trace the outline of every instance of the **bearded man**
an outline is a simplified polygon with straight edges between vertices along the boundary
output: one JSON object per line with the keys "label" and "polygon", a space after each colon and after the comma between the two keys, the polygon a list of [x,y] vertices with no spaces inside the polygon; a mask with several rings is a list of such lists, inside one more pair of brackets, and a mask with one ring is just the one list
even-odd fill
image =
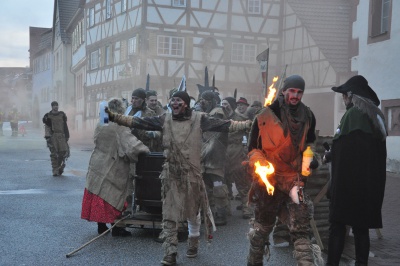
{"label": "bearded man", "polygon": [[[307,178],[302,175],[302,155],[307,146],[314,142],[316,138],[315,131],[316,120],[311,110],[301,102],[305,87],[305,81],[301,76],[293,75],[285,79],[282,92],[276,101],[267,108],[262,109],[254,120],[249,139],[249,166],[253,167],[258,160],[262,166],[268,165],[267,161],[273,164],[275,171],[268,179],[275,189],[272,195],[268,193],[264,184],[255,174],[249,194],[249,201],[255,204],[255,218],[253,226],[248,235],[250,242],[250,248],[247,260],[248,266],[263,265],[263,257],[269,245],[269,236],[273,229],[277,217],[281,208],[286,208],[289,216],[287,220],[292,241],[294,242],[294,257],[299,265],[303,266],[318,265],[322,263],[318,246],[310,244],[310,220],[313,214],[313,206],[310,197],[301,191]],[[313,162],[310,168],[315,168],[318,164]],[[319,253],[315,259],[313,253]]]}
{"label": "bearded man", "polygon": [[185,91],[177,91],[172,96],[169,103],[172,112],[159,116],[139,118],[125,116],[113,113],[106,109],[111,121],[133,128],[162,131],[165,161],[160,177],[162,185],[162,203],[163,228],[162,235],[164,239],[164,259],[160,262],[164,265],[176,265],[178,239],[177,235],[178,223],[186,220],[188,221],[189,237],[188,241],[189,245],[186,256],[192,258],[197,256],[199,238],[200,234],[201,212],[206,225],[206,237],[210,236],[210,220],[213,224],[213,218],[208,201],[204,182],[201,173],[201,161],[200,157],[202,144],[202,133],[208,131],[226,132],[250,128],[251,121],[242,122],[218,119],[201,112],[195,112],[190,109],[190,97]]}

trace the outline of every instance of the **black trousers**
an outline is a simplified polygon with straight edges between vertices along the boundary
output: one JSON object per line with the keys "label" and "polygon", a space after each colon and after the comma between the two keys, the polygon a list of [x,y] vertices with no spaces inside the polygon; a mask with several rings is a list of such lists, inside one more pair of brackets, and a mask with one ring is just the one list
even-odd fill
{"label": "black trousers", "polygon": [[[335,266],[339,265],[340,260],[344,247],[345,240],[346,236],[346,225],[340,223],[334,222],[330,224],[329,232],[328,251],[327,265]],[[356,260],[355,265],[368,265],[368,260],[370,245],[369,230],[367,227],[363,227],[353,226],[352,229],[354,235],[354,239]]]}

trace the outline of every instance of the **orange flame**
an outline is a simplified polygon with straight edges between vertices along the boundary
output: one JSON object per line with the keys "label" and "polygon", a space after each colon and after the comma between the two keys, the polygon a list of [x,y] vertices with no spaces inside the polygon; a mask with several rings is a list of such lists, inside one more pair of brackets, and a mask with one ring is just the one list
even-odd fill
{"label": "orange flame", "polygon": [[274,172],[274,168],[272,164],[271,163],[267,161],[268,165],[269,166],[261,166],[259,161],[258,161],[254,164],[255,168],[255,173],[258,174],[266,186],[267,191],[269,195],[273,195],[274,191],[274,186],[272,186],[269,182],[267,177],[273,173]]}
{"label": "orange flame", "polygon": [[266,97],[265,100],[264,107],[265,107],[271,104],[275,97],[275,96],[277,89],[274,87],[276,82],[278,81],[279,77],[280,76],[275,76],[273,79],[272,84],[269,86],[268,91],[267,99]]}

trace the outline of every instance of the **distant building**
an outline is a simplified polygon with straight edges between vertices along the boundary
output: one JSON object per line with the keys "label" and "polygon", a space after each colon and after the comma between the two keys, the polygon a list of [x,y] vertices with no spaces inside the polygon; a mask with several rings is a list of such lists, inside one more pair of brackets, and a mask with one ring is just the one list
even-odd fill
{"label": "distant building", "polygon": [[66,28],[67,35],[71,37],[71,72],[73,73],[74,79],[75,98],[74,113],[70,118],[70,123],[74,123],[74,127],[76,131],[82,131],[86,130],[85,112],[86,106],[85,97],[86,75],[86,68],[87,64],[86,57],[86,25],[84,15],[85,0],[80,0],[76,11],[73,15]]}
{"label": "distant building", "polygon": [[29,68],[19,67],[0,67],[0,108],[6,116],[5,118],[7,122],[7,114],[14,108],[16,108],[20,115],[21,120],[31,120],[31,111],[32,107],[31,100],[32,96],[31,89],[31,74]]}
{"label": "distant building", "polygon": [[69,119],[68,123],[70,130],[75,129],[74,116],[75,118],[75,98],[76,100],[75,78],[73,72],[71,72],[72,60],[72,38],[71,33],[67,31],[67,27],[78,9],[81,0],[54,0],[54,6],[52,40],[53,66],[52,87],[52,100],[58,101],[61,110],[63,110],[67,115]]}
{"label": "distant building", "polygon": [[30,61],[32,77],[32,122],[35,127],[38,127],[42,125],[41,119],[51,108],[50,103],[54,100],[52,81],[53,58],[52,47],[52,28],[44,28],[30,27]]}

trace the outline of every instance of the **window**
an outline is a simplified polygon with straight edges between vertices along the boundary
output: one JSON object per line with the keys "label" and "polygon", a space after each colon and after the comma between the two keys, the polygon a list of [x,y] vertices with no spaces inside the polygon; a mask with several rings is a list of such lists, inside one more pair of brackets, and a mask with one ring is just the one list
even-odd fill
{"label": "window", "polygon": [[99,67],[99,52],[98,50],[91,52],[90,61],[90,68],[91,70],[96,69]]}
{"label": "window", "polygon": [[369,23],[369,32],[368,43],[372,43],[381,41],[386,40],[390,38],[391,20],[392,9],[391,4],[391,0],[370,0]]}
{"label": "window", "polygon": [[126,12],[127,6],[127,0],[121,0],[121,13],[122,13]]}
{"label": "window", "polygon": [[136,36],[131,38],[128,41],[128,55],[132,55],[136,54],[137,50],[137,38]]}
{"label": "window", "polygon": [[80,21],[77,25],[73,32],[72,37],[73,52],[75,51],[83,44],[84,40],[83,35],[84,37],[83,28],[83,21]]}
{"label": "window", "polygon": [[261,14],[261,0],[248,0],[248,13],[251,14]]}
{"label": "window", "polygon": [[106,19],[110,19],[111,17],[111,0],[106,0]]}
{"label": "window", "polygon": [[385,0],[383,1],[382,2],[382,10],[381,27],[381,33],[387,32],[389,29],[389,21],[390,17],[389,16],[390,6],[390,2],[389,0]]}
{"label": "window", "polygon": [[106,46],[105,49],[105,65],[110,65],[111,63],[111,48],[110,46]]}
{"label": "window", "polygon": [[186,5],[186,0],[172,0],[172,6],[179,7],[185,7]]}
{"label": "window", "polygon": [[381,103],[381,109],[385,116],[387,124],[388,135],[391,136],[400,136],[400,99],[390,99],[386,100],[382,100]]}
{"label": "window", "polygon": [[83,19],[80,23],[80,27],[81,31],[80,30],[81,36],[81,43],[83,44],[85,41],[85,35],[86,31],[82,29],[84,29],[84,23]]}
{"label": "window", "polygon": [[234,43],[232,45],[231,58],[232,63],[233,62],[244,63],[254,63],[256,60],[256,45],[252,44]]}
{"label": "window", "polygon": [[94,12],[94,8],[90,8],[89,11],[89,27],[93,27],[95,23],[95,17],[94,19],[95,14]]}
{"label": "window", "polygon": [[183,53],[184,39],[180,37],[159,36],[157,38],[157,54],[159,55],[166,56],[170,56],[183,57]]}

